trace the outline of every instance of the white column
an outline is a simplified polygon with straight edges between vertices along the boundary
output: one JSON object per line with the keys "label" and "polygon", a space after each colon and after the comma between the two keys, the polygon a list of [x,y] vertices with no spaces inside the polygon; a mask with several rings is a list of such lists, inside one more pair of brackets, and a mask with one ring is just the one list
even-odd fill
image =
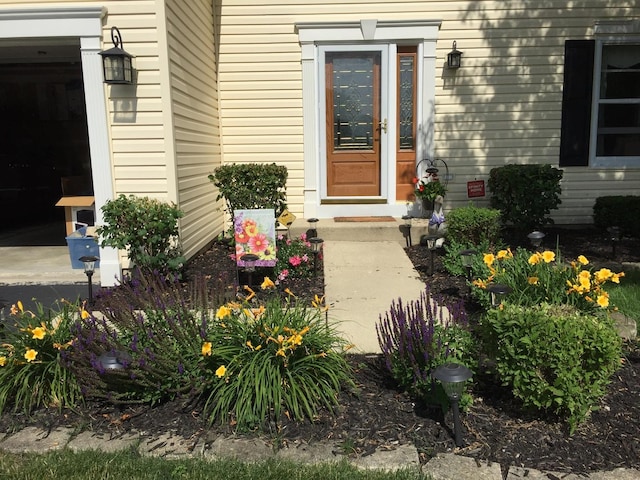
{"label": "white column", "polygon": [[302,43],[302,74],[303,96],[303,145],[304,167],[304,217],[316,217],[319,200],[318,187],[319,164],[318,157],[319,148],[317,136],[318,130],[317,122],[318,114],[317,79],[315,58],[317,49],[313,43]]}
{"label": "white column", "polygon": [[[109,200],[113,198],[113,178],[112,173],[107,111],[102,69],[102,57],[98,54],[101,50],[101,37],[81,37],[81,55],[87,117],[88,132],[95,201],[96,217],[96,224],[100,226],[103,222],[101,207]],[[100,277],[102,286],[112,286],[120,279],[121,273],[118,253],[116,249],[110,248],[100,248]]]}

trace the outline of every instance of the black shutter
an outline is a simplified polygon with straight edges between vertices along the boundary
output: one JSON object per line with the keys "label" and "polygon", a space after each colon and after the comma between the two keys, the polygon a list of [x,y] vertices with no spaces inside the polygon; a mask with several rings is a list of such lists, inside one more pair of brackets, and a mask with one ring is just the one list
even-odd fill
{"label": "black shutter", "polygon": [[563,167],[572,166],[588,166],[589,156],[589,142],[590,132],[595,40],[566,40],[565,45],[565,56],[560,148],[559,166]]}

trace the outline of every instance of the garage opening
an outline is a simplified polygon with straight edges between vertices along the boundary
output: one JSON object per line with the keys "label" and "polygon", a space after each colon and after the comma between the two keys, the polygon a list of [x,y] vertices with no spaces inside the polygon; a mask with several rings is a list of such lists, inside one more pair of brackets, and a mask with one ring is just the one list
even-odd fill
{"label": "garage opening", "polygon": [[[22,44],[0,43],[0,130],[2,134],[0,151],[0,246],[66,245],[65,209],[55,205],[63,195],[93,195],[86,111],[79,42],[65,38],[63,41]],[[83,220],[91,221],[93,214],[88,210]]]}

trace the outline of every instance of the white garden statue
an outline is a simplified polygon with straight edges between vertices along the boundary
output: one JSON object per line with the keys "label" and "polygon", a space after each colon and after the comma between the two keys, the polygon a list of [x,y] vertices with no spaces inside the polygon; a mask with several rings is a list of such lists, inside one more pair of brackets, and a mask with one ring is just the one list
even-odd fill
{"label": "white garden statue", "polygon": [[435,234],[442,236],[436,240],[436,248],[441,248],[445,240],[444,236],[447,228],[445,218],[443,211],[443,196],[439,195],[435,199],[433,212],[429,221],[429,225],[428,229],[430,235]]}

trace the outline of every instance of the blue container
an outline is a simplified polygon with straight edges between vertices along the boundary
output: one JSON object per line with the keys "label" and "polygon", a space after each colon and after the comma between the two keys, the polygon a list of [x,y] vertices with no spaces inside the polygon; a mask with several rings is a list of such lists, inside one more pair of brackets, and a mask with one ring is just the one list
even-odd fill
{"label": "blue container", "polygon": [[[84,269],[84,263],[78,259],[84,256],[94,256],[99,257],[99,247],[95,238],[91,236],[86,236],[86,227],[83,227],[66,237],[71,263],[73,269]],[[95,268],[99,268],[99,261],[96,261]]]}

